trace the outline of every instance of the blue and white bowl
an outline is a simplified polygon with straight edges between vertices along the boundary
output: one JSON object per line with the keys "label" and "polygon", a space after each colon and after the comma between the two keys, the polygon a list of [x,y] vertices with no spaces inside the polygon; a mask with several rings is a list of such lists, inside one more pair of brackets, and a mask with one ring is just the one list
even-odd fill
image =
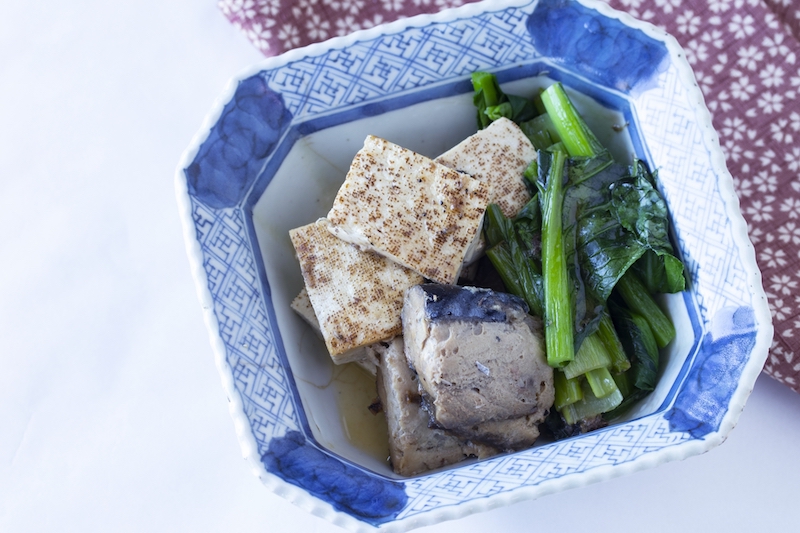
{"label": "blue and white bowl", "polygon": [[[771,318],[736,194],[699,88],[677,42],[663,32],[592,0],[511,0],[473,4],[434,15],[411,18],[291,52],[256,65],[231,81],[181,160],[177,174],[177,193],[191,264],[243,452],[264,484],[297,504],[351,530],[404,530],[605,479],[707,451],[722,442],[735,424],[765,360],[772,336]],[[303,284],[287,231],[325,215],[354,155],[368,133],[377,135],[433,158],[476,130],[470,75],[475,70],[493,71],[509,93],[527,94],[550,80],[563,81],[595,132],[624,161],[632,151],[657,170],[670,209],[678,248],[688,269],[689,290],[663,299],[679,333],[665,352],[658,388],[621,422],[589,434],[481,461],[471,461],[409,479],[393,475],[375,430],[353,419],[348,404],[374,395],[354,371],[332,365],[323,344],[288,306]]]}

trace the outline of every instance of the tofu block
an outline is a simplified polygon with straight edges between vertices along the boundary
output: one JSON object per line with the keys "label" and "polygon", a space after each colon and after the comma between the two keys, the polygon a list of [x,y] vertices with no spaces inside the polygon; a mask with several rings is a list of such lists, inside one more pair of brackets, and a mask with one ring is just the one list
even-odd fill
{"label": "tofu block", "polygon": [[423,402],[438,426],[458,435],[505,449],[519,449],[532,445],[538,436],[538,424],[544,420],[554,400],[553,372],[546,362],[540,330],[523,300],[515,296],[486,289],[431,284],[412,287],[406,294],[403,312],[403,330],[406,358],[418,375]]}
{"label": "tofu block", "polygon": [[305,286],[292,301],[289,306],[312,328],[312,330],[322,338],[322,334],[319,323],[315,313],[306,289]]}
{"label": "tofu block", "polygon": [[316,222],[290,231],[290,237],[299,261],[306,289],[330,355],[336,363],[356,362],[361,355],[359,348],[400,335],[402,327],[400,319],[404,293],[408,288],[421,282],[422,276],[375,253],[362,251],[356,247],[333,236],[325,219],[321,219]]}
{"label": "tofu block", "polygon": [[372,250],[416,272],[430,280],[441,283],[456,283],[462,264],[471,247],[480,240],[480,231],[484,213],[490,197],[491,187],[486,183],[437,163],[430,159],[375,136],[367,136],[363,147],[356,155],[327,217],[333,234],[366,250]]}
{"label": "tofu block", "polygon": [[530,163],[536,159],[536,149],[520,128],[512,121],[506,118],[500,118],[435,159],[439,163],[487,183],[492,187],[490,202],[498,205],[505,216],[514,217],[531,198],[523,176]]}
{"label": "tofu block", "polygon": [[471,457],[484,458],[497,454],[498,450],[490,446],[473,443],[450,434],[443,430],[428,427],[429,415],[421,406],[421,402],[416,375],[409,367],[404,354],[403,341],[401,337],[397,337],[388,343],[378,343],[366,349],[375,353],[378,363],[377,383],[379,396],[381,400],[388,425],[390,458],[393,469],[397,474],[409,476],[456,463]]}
{"label": "tofu block", "polygon": [[[311,328],[322,340],[323,337],[319,322],[317,318],[306,289],[304,287],[298,295],[291,302],[290,306]],[[374,351],[368,351],[368,347],[356,348],[357,354],[353,354],[355,364],[357,364],[373,376],[377,374],[377,360]]]}

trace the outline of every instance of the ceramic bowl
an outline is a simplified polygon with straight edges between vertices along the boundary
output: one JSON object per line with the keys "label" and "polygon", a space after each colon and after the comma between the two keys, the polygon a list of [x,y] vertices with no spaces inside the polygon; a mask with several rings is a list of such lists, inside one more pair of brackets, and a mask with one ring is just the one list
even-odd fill
{"label": "ceramic bowl", "polygon": [[[765,360],[772,335],[771,320],[751,245],[709,113],[677,41],[655,28],[591,0],[491,1],[400,21],[267,59],[231,80],[181,160],[175,182],[190,260],[244,456],[266,486],[306,509],[351,530],[404,530],[609,478],[704,452],[722,442],[737,420]],[[374,397],[374,387],[357,368],[332,365],[323,344],[289,306],[302,287],[302,277],[287,232],[326,214],[352,160],[367,134],[377,135],[433,158],[476,130],[470,74],[478,69],[494,72],[508,93],[527,94],[554,80],[563,81],[596,134],[624,161],[633,152],[657,171],[672,217],[677,248],[688,269],[689,289],[663,299],[679,333],[663,353],[659,387],[623,420],[596,432],[481,461],[471,461],[411,478],[401,478],[391,472],[379,418],[363,419],[356,408]]]}

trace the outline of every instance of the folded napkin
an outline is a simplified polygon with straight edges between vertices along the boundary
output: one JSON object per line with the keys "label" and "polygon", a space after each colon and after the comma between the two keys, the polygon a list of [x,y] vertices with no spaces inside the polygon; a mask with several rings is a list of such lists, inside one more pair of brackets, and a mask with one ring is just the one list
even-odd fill
{"label": "folded napkin", "polygon": [[[741,202],[774,319],[775,336],[764,372],[800,392],[800,334],[800,102],[797,97],[800,89],[800,9],[787,0],[609,0],[611,6],[667,30],[683,46],[709,108]],[[220,0],[220,9],[265,55],[272,56],[297,47],[412,15],[434,12],[475,0]]]}

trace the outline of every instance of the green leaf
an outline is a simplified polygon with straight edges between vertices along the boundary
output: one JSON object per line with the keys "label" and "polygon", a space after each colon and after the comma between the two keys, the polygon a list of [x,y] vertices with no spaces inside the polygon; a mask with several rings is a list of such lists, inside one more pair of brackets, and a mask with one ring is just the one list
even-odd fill
{"label": "green leaf", "polygon": [[651,392],[656,387],[659,361],[659,354],[655,339],[647,321],[640,315],[633,313],[616,305],[612,310],[612,317],[621,342],[631,363],[631,367],[628,371],[632,384],[638,389]]}
{"label": "green leaf", "polygon": [[552,145],[561,141],[557,131],[549,115],[545,113],[527,121],[523,121],[518,124],[521,129],[537,150],[543,150],[548,148]]}
{"label": "green leaf", "polygon": [[684,267],[681,261],[673,255],[673,249],[669,239],[669,221],[666,203],[654,185],[655,179],[642,162],[637,160],[631,168],[631,177],[615,185],[612,191],[612,205],[620,224],[633,234],[642,247],[650,251],[636,266],[637,272],[651,293],[662,292],[672,293],[683,291],[685,287]]}
{"label": "green leaf", "polygon": [[644,253],[644,249],[611,212],[611,187],[627,174],[627,169],[619,165],[611,165],[587,179],[581,179],[575,174],[571,175],[570,185],[565,193],[564,208],[564,229],[568,250],[568,261],[573,267],[579,288],[585,293],[578,296],[582,300],[592,300],[603,306],[621,276]]}
{"label": "green leaf", "polygon": [[639,315],[647,322],[658,347],[663,348],[675,337],[676,333],[674,326],[671,321],[658,305],[634,271],[630,270],[620,279],[614,291],[619,294],[631,312]]}
{"label": "green leaf", "polygon": [[496,204],[491,204],[487,207],[484,225],[484,235],[488,244],[487,255],[503,281],[508,291],[524,299],[528,305],[532,314],[539,316],[543,316],[543,284],[540,263],[533,251],[538,248],[536,242],[540,239],[541,233],[540,229],[541,223],[538,205],[538,199],[534,198],[523,208],[514,220],[507,218]]}
{"label": "green leaf", "polygon": [[504,117],[518,123],[531,120],[539,114],[532,100],[519,96],[504,93],[499,84],[495,75],[487,72],[474,72],[471,77],[474,91],[473,102],[477,109],[479,129],[483,129],[495,120]]}

